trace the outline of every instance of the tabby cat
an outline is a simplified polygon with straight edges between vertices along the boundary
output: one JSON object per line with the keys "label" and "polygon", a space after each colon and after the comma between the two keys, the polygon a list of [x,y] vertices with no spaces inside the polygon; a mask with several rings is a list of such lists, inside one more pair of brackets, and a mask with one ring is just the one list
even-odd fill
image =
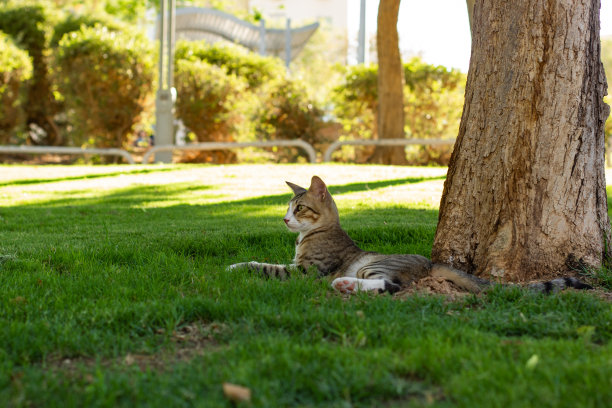
{"label": "tabby cat", "polygon": [[[227,269],[247,268],[268,277],[286,278],[292,269],[305,271],[312,267],[316,268],[320,276],[329,278],[334,289],[344,293],[353,293],[359,291],[397,292],[411,283],[427,276],[440,277],[450,281],[464,289],[476,294],[492,284],[487,281],[444,265],[434,264],[428,259],[419,255],[387,255],[361,250],[341,227],[337,207],[324,182],[318,176],[313,176],[308,190],[287,181],[295,196],[290,200],[284,222],[290,231],[299,233],[296,242],[294,263],[290,265],[283,265],[253,262],[233,264]],[[591,288],[574,278],[563,278],[531,285],[534,289],[545,292],[556,291],[569,287],[582,288]]]}

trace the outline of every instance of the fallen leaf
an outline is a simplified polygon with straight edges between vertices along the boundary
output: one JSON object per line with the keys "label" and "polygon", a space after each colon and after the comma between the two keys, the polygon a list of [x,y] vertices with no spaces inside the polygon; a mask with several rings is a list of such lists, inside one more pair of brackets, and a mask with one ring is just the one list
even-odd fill
{"label": "fallen leaf", "polygon": [[223,383],[223,390],[225,397],[232,401],[237,402],[250,402],[251,398],[251,389],[241,386],[229,383]]}
{"label": "fallen leaf", "polygon": [[535,368],[539,361],[539,359],[538,355],[535,354],[531,356],[531,357],[526,363],[526,368],[530,370],[532,370]]}

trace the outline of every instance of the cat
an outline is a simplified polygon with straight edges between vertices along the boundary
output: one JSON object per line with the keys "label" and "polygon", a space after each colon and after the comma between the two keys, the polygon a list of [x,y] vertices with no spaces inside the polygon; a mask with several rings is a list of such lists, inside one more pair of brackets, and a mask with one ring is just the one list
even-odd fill
{"label": "cat", "polygon": [[[459,287],[473,293],[478,293],[493,284],[488,281],[442,264],[435,264],[424,256],[414,254],[396,255],[388,255],[361,250],[341,227],[338,209],[324,182],[317,176],[313,176],[310,187],[306,189],[290,182],[286,182],[295,195],[289,202],[287,212],[283,219],[289,231],[298,233],[293,264],[285,265],[251,262],[238,263],[229,266],[228,270],[246,268],[268,277],[283,279],[287,278],[293,270],[306,271],[314,267],[320,276],[331,280],[331,286],[337,291],[349,294],[361,291],[370,291],[394,293],[406,288],[412,283],[427,276],[443,278],[452,282]],[[554,292],[569,287],[587,289],[591,287],[574,278],[561,278],[550,281],[533,284],[529,287],[542,292]]]}

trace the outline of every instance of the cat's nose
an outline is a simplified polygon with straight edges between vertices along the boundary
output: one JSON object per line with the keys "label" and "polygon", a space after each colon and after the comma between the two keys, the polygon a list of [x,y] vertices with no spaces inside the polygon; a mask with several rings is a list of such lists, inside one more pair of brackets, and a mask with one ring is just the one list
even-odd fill
{"label": "cat's nose", "polygon": [[284,221],[287,225],[289,223],[289,219],[285,218],[283,218]]}

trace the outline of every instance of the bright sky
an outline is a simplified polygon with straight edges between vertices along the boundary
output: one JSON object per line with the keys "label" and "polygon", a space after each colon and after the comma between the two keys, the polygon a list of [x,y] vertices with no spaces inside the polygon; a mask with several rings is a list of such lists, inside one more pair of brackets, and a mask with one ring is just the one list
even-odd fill
{"label": "bright sky", "polygon": [[[434,64],[457,68],[464,72],[468,71],[471,43],[466,2],[462,0],[401,0],[400,5],[398,28],[400,39],[400,51],[405,58],[411,55],[421,55],[426,62]],[[348,57],[350,63],[356,61],[357,34],[359,27],[359,12],[360,0],[349,0],[349,28],[348,26],[352,58]],[[366,0],[366,42],[375,37],[378,0]],[[602,6],[600,13],[601,19],[601,36],[612,36],[612,0],[601,0]],[[366,62],[368,62],[367,51]]]}

